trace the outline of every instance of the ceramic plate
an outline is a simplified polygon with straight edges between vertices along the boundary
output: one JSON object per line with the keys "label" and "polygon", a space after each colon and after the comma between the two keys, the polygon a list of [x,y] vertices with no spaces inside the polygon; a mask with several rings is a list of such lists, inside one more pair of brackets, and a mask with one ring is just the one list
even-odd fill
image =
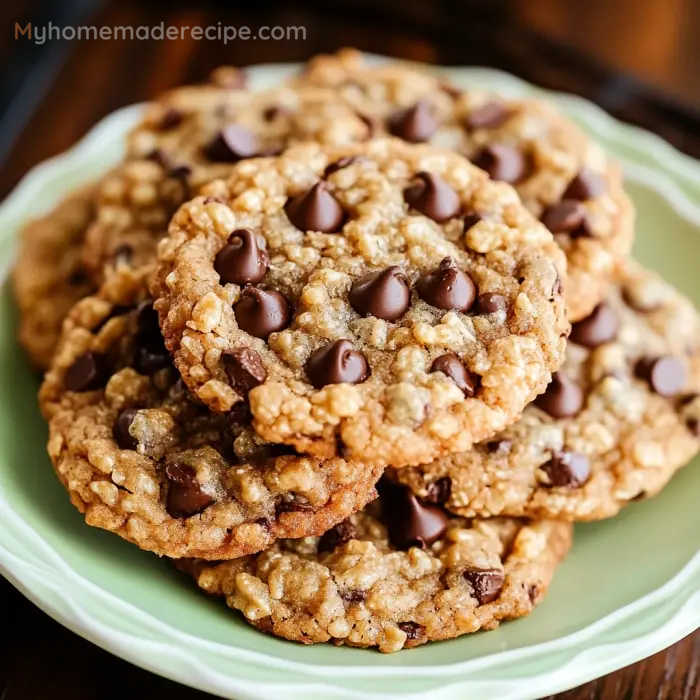
{"label": "ceramic plate", "polygon": [[[529,618],[502,625],[498,630],[389,655],[328,645],[306,647],[270,638],[249,627],[223,605],[200,594],[165,563],[107,533],[86,527],[54,476],[44,450],[46,431],[35,404],[36,378],[26,366],[14,339],[15,315],[7,283],[0,300],[0,569],[23,593],[61,623],[104,648],[140,666],[189,685],[235,700],[368,700],[397,698],[530,700],[581,684],[662,649],[700,626],[700,557],[696,554],[700,530],[700,460],[683,471],[658,498],[631,506],[614,520],[577,527],[574,550],[559,571],[547,599]],[[700,256],[700,163],[688,159],[651,134],[620,124],[589,103],[568,95],[549,96],[620,159],[627,170],[629,190],[638,208],[637,258],[667,276],[700,307],[697,267]],[[123,135],[138,116],[138,106],[117,112],[102,122],[73,150],[34,169],[0,209],[0,261],[10,261],[16,230],[27,218],[49,208],[66,191],[105,170],[120,157]],[[512,77],[492,70],[452,69],[446,71],[455,82],[515,95],[534,94],[538,90]],[[269,66],[252,69],[253,82],[261,87],[280,80],[293,66]]]}

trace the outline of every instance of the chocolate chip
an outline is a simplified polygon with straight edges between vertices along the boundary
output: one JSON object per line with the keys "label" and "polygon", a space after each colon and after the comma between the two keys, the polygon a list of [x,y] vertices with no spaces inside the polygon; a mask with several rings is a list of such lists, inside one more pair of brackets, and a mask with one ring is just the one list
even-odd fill
{"label": "chocolate chip", "polygon": [[180,518],[187,518],[197,514],[213,503],[214,499],[203,491],[194,471],[191,467],[174,463],[168,463],[165,468],[165,474],[169,482],[166,511],[173,517]]}
{"label": "chocolate chip", "polygon": [[92,352],[87,352],[77,358],[73,363],[66,371],[64,377],[64,385],[69,391],[78,392],[83,392],[100,388],[104,383],[106,379],[104,368],[104,357]]}
{"label": "chocolate chip", "polygon": [[143,375],[149,376],[172,365],[171,357],[162,341],[159,345],[137,345],[135,349],[134,362],[134,368],[138,372]]}
{"label": "chocolate chip", "polygon": [[480,315],[486,315],[506,310],[507,306],[506,298],[502,295],[497,293],[483,293],[478,296],[476,304],[476,313]]}
{"label": "chocolate chip", "polygon": [[240,395],[244,397],[255,387],[261,384],[266,378],[267,374],[260,357],[254,350],[245,347],[222,353],[222,363],[232,388]]}
{"label": "chocolate chip", "polygon": [[570,341],[588,348],[594,348],[611,341],[616,337],[619,327],[619,322],[617,316],[611,307],[606,303],[600,303],[587,318],[573,324],[570,336]]}
{"label": "chocolate chip", "polygon": [[341,598],[347,603],[351,604],[363,602],[366,600],[367,595],[366,591],[358,589],[355,589],[343,592],[341,590],[340,594]]}
{"label": "chocolate chip", "polygon": [[638,361],[635,368],[636,375],[647,381],[652,389],[658,394],[665,397],[675,397],[684,389],[687,377],[684,365],[678,358],[670,356],[646,357]]}
{"label": "chocolate chip", "polygon": [[337,233],[342,229],[344,214],[340,205],[333,195],[328,191],[327,186],[324,182],[318,182],[306,192],[288,201],[285,207],[286,213],[291,223],[301,231],[317,231],[325,233]]}
{"label": "chocolate chip", "polygon": [[686,420],[686,425],[689,431],[696,437],[700,437],[700,420],[695,417],[691,417]]}
{"label": "chocolate chip", "polygon": [[136,408],[126,408],[119,413],[113,425],[113,436],[119,448],[125,450],[136,450],[138,444],[138,440],[132,436],[129,430],[138,411]]}
{"label": "chocolate chip", "polygon": [[168,170],[167,175],[172,178],[179,180],[186,186],[186,182],[187,178],[191,175],[192,171],[191,167],[185,164],[183,164],[174,166]]}
{"label": "chocolate chip", "polygon": [[267,291],[252,287],[246,287],[241,293],[239,302],[234,306],[234,313],[239,327],[245,332],[255,337],[265,339],[272,333],[281,331],[289,325],[292,315],[292,309],[285,297],[279,292],[272,290]]}
{"label": "chocolate chip", "polygon": [[451,257],[446,257],[441,262],[438,270],[424,275],[418,280],[416,288],[421,299],[434,307],[445,310],[453,309],[464,312],[468,311],[474,303],[477,291],[476,286],[469,276],[459,268],[456,260]]}
{"label": "chocolate chip", "polygon": [[256,235],[248,229],[238,229],[233,231],[229,237],[228,242],[215,257],[214,268],[220,276],[222,284],[231,283],[241,285],[259,283],[267,272],[269,262],[266,250],[259,247]]}
{"label": "chocolate chip", "polygon": [[581,486],[586,483],[590,475],[590,465],[587,457],[579,453],[568,451],[561,451],[557,450],[553,452],[551,460],[541,466],[549,480],[549,485],[553,487],[559,487],[576,488]]}
{"label": "chocolate chip", "polygon": [[530,602],[534,604],[540,594],[540,587],[536,584],[532,584],[528,586],[527,592]]}
{"label": "chocolate chip", "polygon": [[[421,643],[427,641],[427,635],[425,627],[417,623],[410,621],[397,623],[397,627],[407,635],[407,647],[409,642],[416,642]],[[417,646],[413,644],[409,646]]]}
{"label": "chocolate chip", "polygon": [[277,514],[292,512],[311,512],[315,509],[305,496],[299,494],[291,493],[281,498],[277,503],[275,509]]}
{"label": "chocolate chip", "polygon": [[570,199],[583,201],[597,197],[603,194],[607,188],[607,184],[601,175],[590,170],[584,168],[572,179],[564,193],[562,199]]}
{"label": "chocolate chip", "polygon": [[469,114],[465,120],[465,125],[467,129],[472,130],[482,128],[496,128],[502,125],[509,119],[511,112],[504,104],[498,101],[491,101],[478,108]]}
{"label": "chocolate chip", "polygon": [[332,551],[338,546],[346,542],[357,538],[358,534],[357,530],[351,520],[346,519],[322,535],[318,543],[318,552],[328,552]]}
{"label": "chocolate chip", "polygon": [[353,349],[352,343],[348,340],[344,339],[332,342],[315,351],[310,357],[306,365],[306,371],[312,384],[318,389],[330,384],[335,384],[347,382],[354,384],[364,382],[370,375],[369,366],[363,355]]}
{"label": "chocolate chip", "polygon": [[153,300],[147,300],[137,307],[136,316],[137,332],[135,336],[134,367],[140,374],[150,375],[171,365],[171,359],[160,331],[157,311],[153,307]]}
{"label": "chocolate chip", "polygon": [[452,481],[449,475],[438,479],[428,486],[426,496],[424,500],[428,503],[438,505],[442,505],[448,501],[451,494],[452,485]]}
{"label": "chocolate chip", "polygon": [[387,527],[390,543],[398,549],[407,549],[413,546],[425,547],[435,542],[444,534],[448,522],[448,518],[441,508],[422,502],[405,486],[383,479],[379,486],[382,508],[383,518]]}
{"label": "chocolate chip", "polygon": [[415,177],[420,181],[404,190],[404,199],[408,205],[436,222],[441,223],[457,215],[460,210],[460,200],[454,189],[438,175],[427,172],[420,172]]}
{"label": "chocolate chip", "polygon": [[388,126],[390,133],[404,140],[412,142],[423,142],[429,140],[437,130],[439,123],[431,107],[427,101],[421,100],[413,106],[395,113],[389,119]]}
{"label": "chocolate chip", "polygon": [[569,199],[565,199],[558,203],[547,208],[543,213],[541,219],[542,223],[553,233],[575,233],[582,232],[586,225],[586,211],[584,206],[580,202]]}
{"label": "chocolate chip", "polygon": [[158,128],[162,131],[167,131],[175,128],[180,125],[184,117],[184,113],[176,108],[168,108],[160,120]]}
{"label": "chocolate chip", "polygon": [[538,396],[535,400],[535,404],[555,419],[561,419],[577,415],[583,406],[584,399],[583,391],[580,386],[561,373],[555,373],[544,394]]}
{"label": "chocolate chip", "polygon": [[521,152],[510,146],[502,144],[492,144],[483,148],[472,161],[474,165],[486,171],[492,179],[512,184],[516,184],[524,179],[529,175],[530,167],[528,160]]}
{"label": "chocolate chip", "polygon": [[338,160],[329,164],[325,169],[323,175],[324,178],[328,178],[332,174],[357,162],[361,162],[364,159],[360,156],[347,156],[341,158]]}
{"label": "chocolate chip", "polygon": [[391,266],[379,271],[366,274],[354,282],[348,296],[349,301],[354,310],[363,316],[373,316],[380,319],[394,321],[404,314],[410,305],[410,293],[403,269],[398,266]]}
{"label": "chocolate chip", "polygon": [[481,221],[482,219],[481,215],[475,212],[471,212],[464,215],[463,220],[463,232],[465,233],[471,229],[475,225]]}
{"label": "chocolate chip", "polygon": [[464,579],[471,585],[474,596],[481,606],[495,601],[499,596],[502,590],[505,580],[505,576],[504,572],[498,569],[482,569],[474,567],[469,567],[464,570],[463,575]]}
{"label": "chocolate chip", "polygon": [[430,372],[442,372],[456,384],[463,392],[466,396],[470,398],[474,396],[477,390],[479,382],[478,376],[475,375],[468,370],[458,356],[454,353],[447,353],[434,360],[430,368]]}
{"label": "chocolate chip", "polygon": [[69,285],[74,286],[82,286],[88,282],[88,277],[85,271],[81,269],[76,269],[70,273],[66,280]]}
{"label": "chocolate chip", "polygon": [[233,124],[224,127],[206,148],[206,155],[209,160],[217,162],[236,162],[242,159],[254,157],[260,151],[258,140],[255,134],[243,126]]}

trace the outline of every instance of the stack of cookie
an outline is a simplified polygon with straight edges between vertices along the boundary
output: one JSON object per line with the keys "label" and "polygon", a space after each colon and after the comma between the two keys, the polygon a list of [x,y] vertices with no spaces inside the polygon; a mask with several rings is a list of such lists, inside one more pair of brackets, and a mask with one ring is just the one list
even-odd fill
{"label": "stack of cookie", "polygon": [[572,540],[572,522],[610,517],[630,502],[656,494],[700,448],[700,323],[691,303],[653,273],[629,260],[634,215],[617,166],[575,126],[546,103],[460,90],[436,76],[401,64],[366,65],[357,53],[314,58],[299,77],[264,93],[247,90],[242,72],[219,69],[208,84],[175,90],[155,102],[129,136],[126,159],[101,180],[64,200],[51,214],[27,227],[14,279],[22,318],[20,337],[32,361],[46,371],[39,402],[51,429],[48,450],[57,475],[86,521],[167,558],[262,631],[303,643],[328,642],[393,651],[497,626],[500,621],[526,615],[541,601]]}

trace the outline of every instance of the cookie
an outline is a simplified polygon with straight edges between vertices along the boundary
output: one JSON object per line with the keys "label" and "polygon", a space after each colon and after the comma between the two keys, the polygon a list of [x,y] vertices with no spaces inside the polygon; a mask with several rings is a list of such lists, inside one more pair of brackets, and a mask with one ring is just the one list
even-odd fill
{"label": "cookie", "polygon": [[308,140],[338,144],[366,139],[369,128],[348,105],[338,99],[332,91],[322,89],[281,87],[258,93],[245,90],[242,73],[219,69],[207,84],[182,87],[167,93],[148,107],[142,120],[128,137],[128,160],[105,179],[98,190],[96,222],[89,228],[83,255],[86,268],[98,285],[116,265],[130,264],[134,269],[153,260],[157,242],[166,231],[168,221],[178,206],[195,195],[203,184],[229,175],[234,163],[249,158],[279,152],[292,143]]}
{"label": "cookie", "polygon": [[564,367],[556,375],[546,392],[527,408],[519,422],[469,452],[440,459],[424,467],[399,471],[398,477],[418,494],[467,517],[499,515],[590,520],[613,516],[628,503],[657,494],[700,449],[700,321],[690,302],[655,274],[630,261],[620,282],[590,316],[573,326]]}
{"label": "cookie", "polygon": [[550,104],[530,98],[509,99],[478,91],[462,91],[448,84],[438,75],[426,73],[408,65],[393,63],[367,65],[358,51],[346,50],[330,56],[317,56],[294,83],[332,89],[371,123],[375,134],[389,133],[412,142],[425,142],[463,154],[496,179],[508,182],[516,188],[525,206],[552,230],[568,258],[569,277],[565,291],[570,321],[576,321],[587,316],[604,296],[632,246],[634,210],[623,190],[621,171],[602,149]]}
{"label": "cookie", "polygon": [[381,499],[320,537],[280,541],[261,554],[217,564],[184,562],[204,592],[224,597],[230,608],[241,611],[247,621],[267,633],[306,644],[328,642],[358,647],[376,647],[384,653],[497,627],[501,621],[527,616],[545,595],[555,571],[569,549],[573,535],[570,523],[512,519],[472,520],[446,516],[441,509],[420,502],[405,489],[384,486]]}
{"label": "cookie", "polygon": [[[109,277],[97,295],[79,301],[67,318],[63,336],[40,393],[41,408],[49,420],[49,453],[58,477],[88,524],[108,530],[143,548],[164,556],[224,559],[252,553],[268,547],[279,537],[320,535],[372,500],[380,469],[337,458],[325,461],[296,455],[292,450],[264,444],[251,430],[247,412],[213,414],[187,392],[172,365],[159,332],[157,318],[147,294],[144,271],[137,274],[126,268]],[[236,357],[245,366],[246,353],[242,350]]]}
{"label": "cookie", "polygon": [[[560,286],[566,262],[550,233],[523,208],[510,185],[498,183],[454,153],[386,138],[344,148],[307,144],[288,149],[281,157],[246,161],[236,166],[228,182],[216,181],[178,211],[158,249],[159,267],[152,288],[166,343],[185,382],[199,399],[217,411],[227,411],[248,399],[257,432],[269,442],[291,444],[301,452],[325,458],[339,455],[376,464],[400,466],[427,462],[440,455],[462,450],[512,423],[545,385],[563,360],[568,328]],[[255,359],[255,370],[243,372],[228,355],[246,349]]]}
{"label": "cookie", "polygon": [[19,328],[19,339],[31,362],[40,370],[47,369],[59,338],[63,320],[75,302],[95,290],[81,263],[81,249],[84,235],[94,216],[93,187],[86,187],[66,197],[48,214],[27,224],[21,234],[19,254],[13,274],[14,291],[20,315]]}
{"label": "cookie", "polygon": [[85,233],[81,254],[84,268],[97,286],[123,266],[136,270],[154,262],[157,242],[166,232],[169,220],[180,205],[194,195],[197,189],[184,172],[170,167],[160,158],[130,160],[116,167],[99,182],[95,189],[95,217]]}

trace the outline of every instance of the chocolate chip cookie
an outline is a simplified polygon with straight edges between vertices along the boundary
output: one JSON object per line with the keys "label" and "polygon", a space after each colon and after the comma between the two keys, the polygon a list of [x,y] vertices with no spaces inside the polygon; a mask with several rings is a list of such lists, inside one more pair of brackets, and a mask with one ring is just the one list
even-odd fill
{"label": "chocolate chip cookie", "polygon": [[466,516],[506,515],[577,520],[592,520],[611,516],[632,501],[655,495],[700,449],[700,321],[690,302],[655,274],[630,261],[620,282],[587,318],[573,325],[564,367],[557,374],[545,393],[526,409],[521,420],[494,439],[476,446],[472,451],[438,460],[420,469],[401,470],[397,475],[420,496]]}
{"label": "chocolate chip cookie", "polygon": [[48,214],[28,224],[21,233],[19,254],[13,274],[14,291],[20,314],[19,338],[32,363],[40,370],[46,369],[49,365],[59,337],[63,319],[76,301],[95,290],[82,264],[81,249],[86,230],[94,218],[93,187],[86,187],[66,197]]}
{"label": "chocolate chip cookie", "polygon": [[464,450],[516,420],[526,404],[542,391],[562,361],[569,328],[561,292],[565,259],[550,233],[526,211],[511,186],[493,181],[457,154],[387,138],[344,147],[300,144],[276,158],[248,160],[235,166],[228,182],[216,181],[178,211],[159,247],[159,268],[152,287],[166,343],[184,380],[197,397],[216,411],[225,412],[248,400],[255,430],[267,441],[294,445],[301,452],[327,458],[338,455],[375,464],[399,466],[426,462],[442,454]]}
{"label": "chocolate chip cookie", "polygon": [[247,621],[267,633],[307,644],[325,642],[360,647],[376,647],[384,653],[497,627],[501,621],[527,616],[544,597],[556,569],[571,545],[572,525],[562,522],[509,519],[471,520],[447,516],[440,508],[421,502],[406,489],[386,484],[380,490],[381,498],[320,537],[280,541],[261,554],[217,564],[184,562],[203,590],[224,598],[231,608],[241,611]]}
{"label": "chocolate chip cookie", "polygon": [[[63,336],[40,393],[40,404],[50,423],[49,454],[59,478],[90,525],[109,530],[144,549],[172,557],[229,558],[260,551],[280,537],[318,535],[328,530],[374,497],[374,485],[381,472],[376,468],[338,458],[324,461],[296,455],[293,450],[264,444],[251,430],[246,410],[225,414],[213,414],[187,392],[174,369],[158,327],[157,317],[146,291],[145,270],[135,274],[127,267],[115,272],[96,295],[80,301],[67,318]],[[247,365],[243,349],[235,355],[242,366]]]}
{"label": "chocolate chip cookie", "polygon": [[513,184],[528,209],[548,226],[568,257],[569,278],[565,291],[570,320],[575,321],[587,316],[604,296],[620,265],[629,254],[633,237],[633,208],[623,190],[620,170],[598,146],[551,105],[534,99],[505,99],[492,94],[456,89],[437,76],[397,63],[368,65],[357,51],[345,50],[333,55],[315,57],[294,84],[331,88],[372,126],[374,134],[389,133],[411,142],[426,142],[464,154],[493,178]]}

